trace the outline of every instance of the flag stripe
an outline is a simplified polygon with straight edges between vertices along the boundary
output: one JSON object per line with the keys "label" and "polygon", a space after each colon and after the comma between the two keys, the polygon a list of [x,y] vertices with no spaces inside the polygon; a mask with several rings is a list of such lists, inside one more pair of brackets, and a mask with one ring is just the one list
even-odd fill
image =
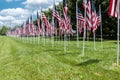
{"label": "flag stripe", "polygon": [[118,0],[110,0],[109,8],[108,15],[111,16],[117,17],[117,4]]}

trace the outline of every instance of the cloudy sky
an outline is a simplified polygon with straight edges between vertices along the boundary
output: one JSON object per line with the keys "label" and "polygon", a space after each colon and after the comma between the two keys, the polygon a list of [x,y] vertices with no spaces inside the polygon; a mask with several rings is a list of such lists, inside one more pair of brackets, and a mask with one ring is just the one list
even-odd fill
{"label": "cloudy sky", "polygon": [[[52,7],[53,1],[54,0],[0,0],[0,4],[2,4],[0,7],[0,27],[3,25],[9,26],[10,28],[10,26],[13,27],[13,26],[22,24],[23,22],[24,21],[31,15],[35,16],[36,11],[41,7],[45,10],[48,8]],[[57,3],[61,1],[63,0],[56,0],[56,4]]]}

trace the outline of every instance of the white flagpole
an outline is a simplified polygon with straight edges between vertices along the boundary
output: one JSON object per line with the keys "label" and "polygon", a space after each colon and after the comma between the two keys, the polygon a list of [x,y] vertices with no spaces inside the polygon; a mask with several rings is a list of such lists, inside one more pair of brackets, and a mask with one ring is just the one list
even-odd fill
{"label": "white flagpole", "polygon": [[83,44],[82,55],[84,58],[85,47],[85,43],[86,31],[86,24],[85,26],[86,20],[86,0],[84,0],[85,7],[84,16],[85,19],[84,28],[83,40]]}
{"label": "white flagpole", "polygon": [[[66,52],[66,48],[67,36],[65,29],[64,27],[64,52]],[[64,23],[65,25],[63,26],[66,26],[65,20]]]}
{"label": "white flagpole", "polygon": [[[62,36],[60,32],[60,25],[59,28],[59,44],[62,38]],[[62,20],[61,15],[62,15],[60,11],[60,17]]]}
{"label": "white flagpole", "polygon": [[[53,30],[55,31],[55,40],[58,42],[56,43],[60,42],[58,40],[58,34],[57,25],[57,21],[55,19],[55,25],[56,29],[56,30]],[[56,31],[57,29],[57,34],[56,36]]]}
{"label": "white flagpole", "polygon": [[87,31],[86,33],[87,37],[87,41],[88,43],[90,38],[89,37],[89,32],[87,28],[86,32]]}
{"label": "white flagpole", "polygon": [[101,21],[100,26],[101,38],[101,46],[103,49],[103,39],[102,26],[102,20],[101,9],[101,5],[99,5],[99,9]]}
{"label": "white flagpole", "polygon": [[44,24],[42,20],[42,7],[41,10],[41,21],[42,33],[42,39],[44,43],[44,47],[45,45],[45,31]]}
{"label": "white flagpole", "polygon": [[[68,35],[69,37],[69,44],[71,39],[70,37],[70,33]],[[71,22],[71,16],[69,16],[70,22]],[[69,28],[69,33],[70,31],[70,30]],[[71,25],[72,25],[73,24],[71,24]]]}
{"label": "white flagpole", "polygon": [[[38,37],[38,44],[40,44],[40,33],[42,32],[39,32]],[[41,15],[41,10],[40,13]],[[41,21],[40,18],[39,20]],[[40,7],[40,9],[41,9],[41,8]],[[40,21],[40,23],[41,23],[41,22]],[[40,25],[41,27],[41,24]],[[40,29],[40,31],[41,31],[41,30]]]}
{"label": "white flagpole", "polygon": [[97,33],[93,32],[94,42],[94,50],[96,50],[96,39],[95,41],[96,35],[95,34]]}
{"label": "white flagpole", "polygon": [[45,27],[43,21],[42,23],[43,31],[43,35],[44,45],[45,47],[46,42],[45,37],[46,39],[45,31]]}
{"label": "white flagpole", "polygon": [[119,11],[120,7],[119,8],[120,3],[120,0],[118,0],[118,19],[117,32],[117,66],[119,66],[119,36],[120,30],[119,32],[120,27],[119,29],[120,24],[119,22],[120,20],[119,19],[120,15],[119,17],[120,13],[120,9]]}
{"label": "white flagpole", "polygon": [[40,32],[38,30],[38,36],[37,34],[38,42],[38,46],[40,43]]}
{"label": "white flagpole", "polygon": [[40,44],[40,34],[38,34],[38,44]]}
{"label": "white flagpole", "polygon": [[[66,52],[66,32],[64,27],[64,52]],[[64,23],[65,25],[65,22]]]}
{"label": "white flagpole", "polygon": [[77,33],[76,37],[77,35],[77,48],[79,48],[79,38],[78,25],[78,17],[77,19],[78,12],[78,2],[76,0],[76,23]]}
{"label": "white flagpole", "polygon": [[[36,40],[35,42],[36,36],[35,31],[33,30],[33,42],[35,45]],[[36,29],[35,28],[34,24],[33,22],[32,27],[34,27],[33,29]]]}
{"label": "white flagpole", "polygon": [[[68,32],[69,31],[67,35],[66,34],[68,45],[70,42],[70,32],[69,34],[70,30],[69,28]],[[71,19],[69,15],[68,17],[71,23]]]}
{"label": "white flagpole", "polygon": [[[31,40],[31,45],[33,41],[33,39],[32,32],[30,36]],[[31,24],[30,20],[31,22],[30,17],[29,19],[30,31],[32,31],[31,28]]]}
{"label": "white flagpole", "polygon": [[[94,50],[96,50],[96,31],[93,32],[93,33],[94,45]],[[93,23],[92,26],[93,28]]]}
{"label": "white flagpole", "polygon": [[[66,32],[64,28],[64,52],[66,52]],[[64,22],[64,24],[65,24],[65,23]]]}
{"label": "white flagpole", "polygon": [[27,35],[26,42],[29,43],[28,32]]}
{"label": "white flagpole", "polygon": [[59,39],[58,37],[58,42],[59,44],[61,40],[60,37],[61,39],[60,35],[61,37],[60,32],[60,27],[59,29],[59,34],[58,32]]}
{"label": "white flagpole", "polygon": [[[67,44],[66,45],[67,41],[67,35],[64,27],[64,52],[66,52],[66,48]],[[64,24],[66,25],[65,21]]]}
{"label": "white flagpole", "polygon": [[53,20],[54,22],[53,17],[52,15],[52,21],[51,32],[51,45],[53,49],[53,31],[54,24]]}
{"label": "white flagpole", "polygon": [[[52,30],[52,49],[54,46],[54,29],[55,25],[54,22],[54,16],[52,16],[52,25],[53,23]],[[53,12],[55,9],[55,0],[53,0]]]}

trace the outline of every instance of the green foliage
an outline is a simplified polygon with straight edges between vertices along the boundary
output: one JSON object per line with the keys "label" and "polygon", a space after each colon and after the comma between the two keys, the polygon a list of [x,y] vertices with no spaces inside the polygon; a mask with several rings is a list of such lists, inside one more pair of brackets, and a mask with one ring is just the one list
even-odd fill
{"label": "green foliage", "polygon": [[0,31],[0,35],[6,35],[6,32],[11,29],[5,26],[4,25]]}

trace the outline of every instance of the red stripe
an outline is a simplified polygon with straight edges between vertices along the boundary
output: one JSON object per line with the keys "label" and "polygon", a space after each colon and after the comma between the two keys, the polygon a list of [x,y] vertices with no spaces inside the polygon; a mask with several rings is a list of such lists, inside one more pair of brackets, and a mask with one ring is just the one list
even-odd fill
{"label": "red stripe", "polygon": [[110,0],[109,8],[108,15],[110,16],[117,17],[117,12],[116,9],[117,11],[116,7],[117,9],[117,4],[118,0]]}
{"label": "red stripe", "polygon": [[78,28],[80,34],[83,30],[85,22],[84,17],[83,18],[82,14],[78,13],[77,15],[78,23]]}
{"label": "red stripe", "polygon": [[91,5],[90,0],[88,0],[86,4],[86,24],[89,31],[90,31],[92,27],[92,23],[91,18],[92,18],[91,9]]}

